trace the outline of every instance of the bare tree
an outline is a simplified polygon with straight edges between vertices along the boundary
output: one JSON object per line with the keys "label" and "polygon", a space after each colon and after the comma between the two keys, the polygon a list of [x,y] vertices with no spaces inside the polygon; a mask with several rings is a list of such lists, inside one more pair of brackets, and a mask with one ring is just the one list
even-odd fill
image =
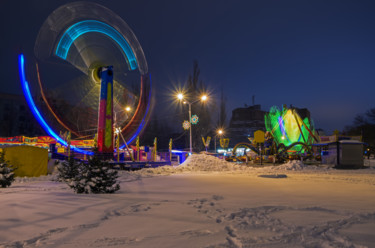
{"label": "bare tree", "polygon": [[226,110],[226,98],[224,96],[223,88],[221,88],[221,92],[220,105],[220,109],[218,122],[218,126],[221,127],[225,127],[226,125],[226,117],[227,119]]}

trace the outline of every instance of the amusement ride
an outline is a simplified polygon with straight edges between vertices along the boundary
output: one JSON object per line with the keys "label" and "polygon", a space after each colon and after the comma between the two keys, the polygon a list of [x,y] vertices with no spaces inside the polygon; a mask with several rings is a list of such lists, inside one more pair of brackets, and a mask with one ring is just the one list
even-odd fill
{"label": "amusement ride", "polygon": [[[274,160],[281,162],[285,160],[289,157],[311,157],[312,153],[312,147],[313,143],[318,142],[318,136],[314,128],[314,125],[310,118],[306,117],[302,119],[295,109],[284,106],[281,111],[277,106],[272,106],[268,114],[265,115],[265,124],[266,132],[260,131],[261,138],[251,140],[251,142],[241,142],[235,145],[233,149],[233,154],[236,154],[237,149],[241,147],[252,151],[257,155],[261,157],[265,155],[268,156],[273,156]],[[240,159],[233,157],[235,161]]]}
{"label": "amusement ride", "polygon": [[[121,148],[134,141],[144,128],[149,118],[151,110],[151,80],[146,59],[141,46],[133,32],[123,19],[107,8],[98,4],[90,2],[73,2],[60,7],[51,13],[41,27],[37,36],[34,48],[34,55],[26,54],[19,54],[19,65],[20,77],[25,97],[32,112],[45,131],[59,143],[64,146],[69,146],[67,140],[60,134],[68,132],[74,139],[89,140],[97,139],[98,153],[108,157],[113,157],[115,136],[123,138]],[[72,145],[70,149],[79,153],[93,154],[92,150],[81,149]],[[118,114],[114,120],[114,113]]]}

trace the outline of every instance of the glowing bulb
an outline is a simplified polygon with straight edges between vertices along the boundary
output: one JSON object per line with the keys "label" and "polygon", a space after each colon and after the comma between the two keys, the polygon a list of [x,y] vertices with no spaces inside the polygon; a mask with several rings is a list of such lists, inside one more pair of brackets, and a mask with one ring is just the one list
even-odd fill
{"label": "glowing bulb", "polygon": [[128,105],[125,109],[126,113],[127,112],[131,111],[131,109]]}
{"label": "glowing bulb", "polygon": [[178,93],[177,98],[180,100],[182,100],[184,97],[182,93]]}
{"label": "glowing bulb", "polygon": [[207,95],[202,95],[201,98],[202,101],[206,101],[207,99]]}

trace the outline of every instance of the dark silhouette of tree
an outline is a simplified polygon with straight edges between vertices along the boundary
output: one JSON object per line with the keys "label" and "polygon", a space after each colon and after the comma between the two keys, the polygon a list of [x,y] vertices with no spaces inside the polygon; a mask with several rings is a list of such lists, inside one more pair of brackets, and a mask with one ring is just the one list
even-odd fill
{"label": "dark silhouette of tree", "polygon": [[375,108],[373,108],[371,109],[366,112],[366,116],[368,117],[370,122],[375,123]]}
{"label": "dark silhouette of tree", "polygon": [[223,87],[221,90],[220,107],[220,109],[218,123],[218,127],[224,128],[226,125],[226,117],[227,119],[226,110],[226,98],[224,96]]}
{"label": "dark silhouette of tree", "polygon": [[362,126],[367,124],[367,121],[364,115],[359,114],[354,118],[353,125],[356,126]]}
{"label": "dark silhouette of tree", "polygon": [[373,108],[369,110],[364,114],[359,114],[354,118],[353,123],[352,125],[345,127],[344,133],[348,135],[361,135],[362,137],[363,142],[367,143],[368,147],[370,148],[372,153],[374,153],[375,151],[375,108]]}

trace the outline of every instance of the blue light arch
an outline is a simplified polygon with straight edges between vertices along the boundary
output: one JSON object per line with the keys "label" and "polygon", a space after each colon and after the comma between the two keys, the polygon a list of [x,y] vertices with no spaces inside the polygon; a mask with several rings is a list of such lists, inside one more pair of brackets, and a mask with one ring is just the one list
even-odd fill
{"label": "blue light arch", "polygon": [[69,50],[74,41],[82,35],[87,33],[94,32],[100,33],[105,35],[109,37],[119,45],[125,56],[124,56],[128,64],[129,70],[133,70],[138,67],[136,58],[129,44],[123,36],[116,29],[109,25],[103,22],[95,20],[83,20],[85,21],[78,22],[69,27],[64,33],[61,37],[56,48],[55,54],[62,59],[66,60]]}
{"label": "blue light arch", "polygon": [[[19,70],[22,87],[26,100],[33,114],[36,118],[45,131],[57,141],[63,145],[68,146],[67,142],[57,135],[47,123],[42,116],[40,112],[36,106],[34,101],[31,95],[28,82],[27,82],[25,74],[25,62],[24,55],[20,53],[18,62],[19,64]],[[93,155],[93,152],[84,150],[73,146],[71,146],[71,149],[76,152],[89,155]]]}

